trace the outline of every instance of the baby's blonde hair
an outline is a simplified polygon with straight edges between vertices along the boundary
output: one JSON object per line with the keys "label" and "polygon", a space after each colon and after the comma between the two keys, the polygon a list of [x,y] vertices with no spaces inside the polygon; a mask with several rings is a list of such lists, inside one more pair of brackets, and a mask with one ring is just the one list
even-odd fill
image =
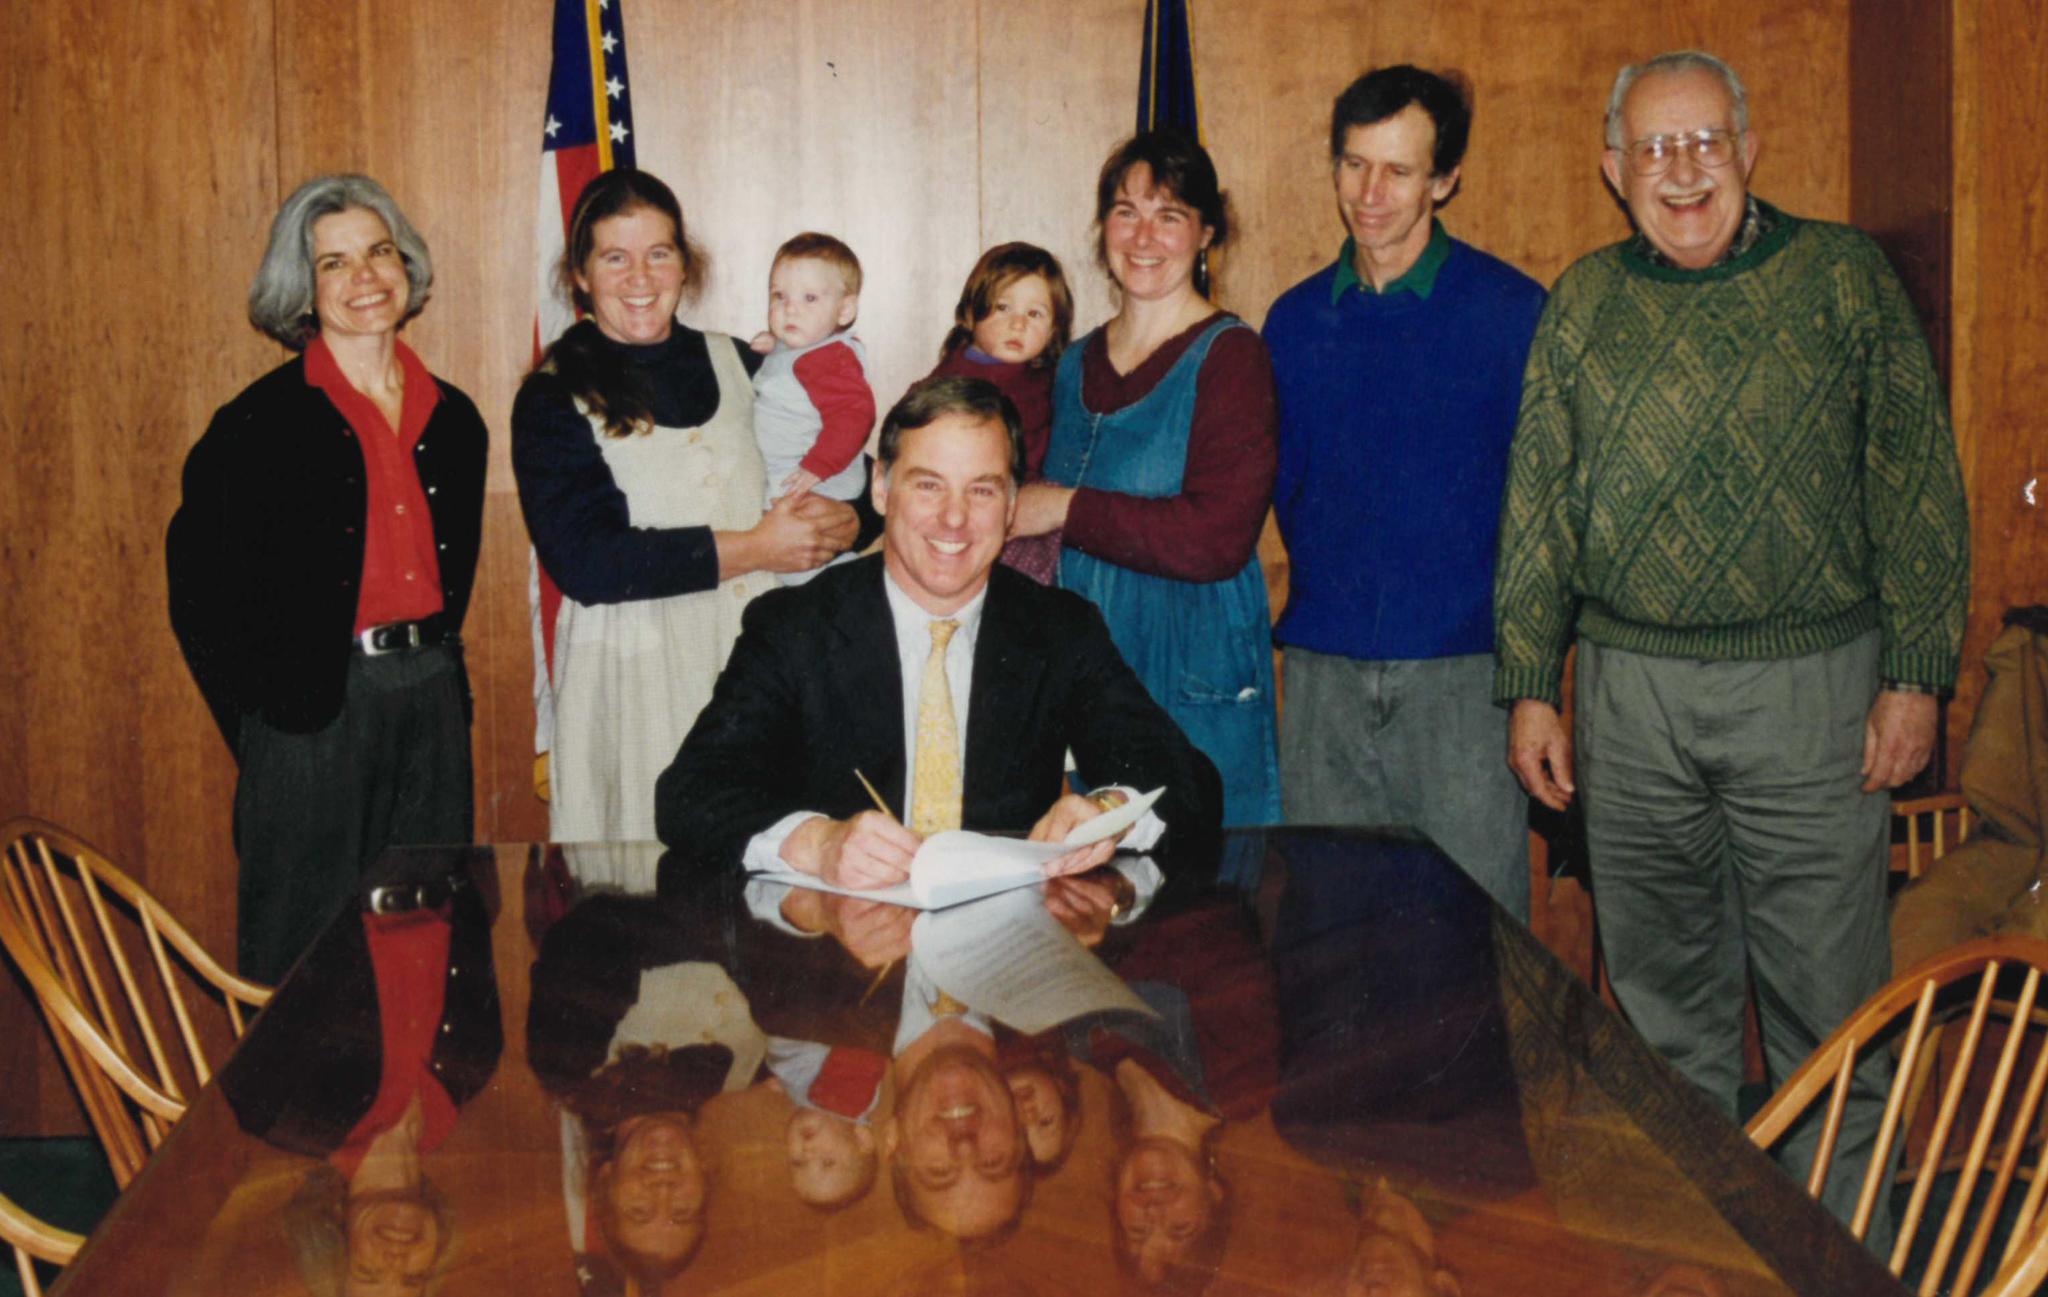
{"label": "baby's blonde hair", "polygon": [[840,274],[847,294],[857,295],[861,290],[863,276],[859,259],[844,242],[831,235],[813,231],[807,231],[794,236],[778,248],[770,270],[788,260],[817,260],[833,267]]}

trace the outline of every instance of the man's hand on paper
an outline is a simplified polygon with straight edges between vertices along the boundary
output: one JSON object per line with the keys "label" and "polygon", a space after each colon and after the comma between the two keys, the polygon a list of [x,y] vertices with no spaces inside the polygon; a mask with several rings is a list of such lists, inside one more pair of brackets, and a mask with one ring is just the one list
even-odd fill
{"label": "man's hand on paper", "polygon": [[1114,857],[1116,845],[1114,840],[1105,840],[1078,848],[1047,863],[1043,869],[1044,878],[1055,879],[1070,875],[1083,873],[1108,863]]}
{"label": "man's hand on paper", "polygon": [[843,821],[818,816],[806,821],[789,834],[779,851],[782,859],[798,872],[810,874],[836,886],[854,889],[880,888],[904,881],[922,840],[891,816],[875,811],[863,811]]}
{"label": "man's hand on paper", "polygon": [[[1091,798],[1070,793],[1060,797],[1029,831],[1028,840],[1036,842],[1062,842],[1079,825],[1104,813],[1106,808]],[[1109,839],[1078,848],[1049,862],[1043,867],[1047,879],[1083,872],[1107,863],[1114,854],[1117,839]]]}

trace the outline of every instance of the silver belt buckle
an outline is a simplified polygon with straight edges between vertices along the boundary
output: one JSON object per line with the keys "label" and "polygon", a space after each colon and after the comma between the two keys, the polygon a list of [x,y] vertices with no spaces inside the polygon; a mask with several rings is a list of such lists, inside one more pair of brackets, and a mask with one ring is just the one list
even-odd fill
{"label": "silver belt buckle", "polygon": [[[366,656],[381,656],[402,648],[420,648],[420,627],[418,622],[386,624],[367,628],[355,638]],[[404,642],[387,648],[380,647],[375,643],[377,634],[381,631],[395,630],[401,627],[405,630]]]}
{"label": "silver belt buckle", "polygon": [[427,882],[377,886],[369,889],[363,895],[362,907],[365,911],[376,914],[402,913],[437,907],[452,898],[453,884],[442,879]]}

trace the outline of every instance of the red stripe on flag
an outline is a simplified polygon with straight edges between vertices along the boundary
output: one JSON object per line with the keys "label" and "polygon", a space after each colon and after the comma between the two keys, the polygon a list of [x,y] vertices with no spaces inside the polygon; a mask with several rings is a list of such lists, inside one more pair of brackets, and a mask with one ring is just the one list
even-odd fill
{"label": "red stripe on flag", "polygon": [[557,191],[561,201],[563,227],[566,232],[576,202],[586,185],[603,171],[596,145],[584,145],[555,151],[553,155],[557,171]]}

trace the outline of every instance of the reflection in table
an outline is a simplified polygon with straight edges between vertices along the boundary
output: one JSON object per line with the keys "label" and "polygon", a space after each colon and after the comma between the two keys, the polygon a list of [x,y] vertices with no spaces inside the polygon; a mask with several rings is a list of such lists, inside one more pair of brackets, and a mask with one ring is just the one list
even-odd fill
{"label": "reflection in table", "polygon": [[512,847],[390,852],[371,881],[396,888],[337,919],[63,1280],[61,1293],[307,1293],[379,1277],[427,1279],[438,1292],[1103,1293],[1757,1294],[1899,1292],[1849,1237],[1432,846],[1366,830],[1275,830],[1238,836],[1230,887],[1207,861],[1122,859],[1116,870],[929,914],[691,870],[649,846]]}

